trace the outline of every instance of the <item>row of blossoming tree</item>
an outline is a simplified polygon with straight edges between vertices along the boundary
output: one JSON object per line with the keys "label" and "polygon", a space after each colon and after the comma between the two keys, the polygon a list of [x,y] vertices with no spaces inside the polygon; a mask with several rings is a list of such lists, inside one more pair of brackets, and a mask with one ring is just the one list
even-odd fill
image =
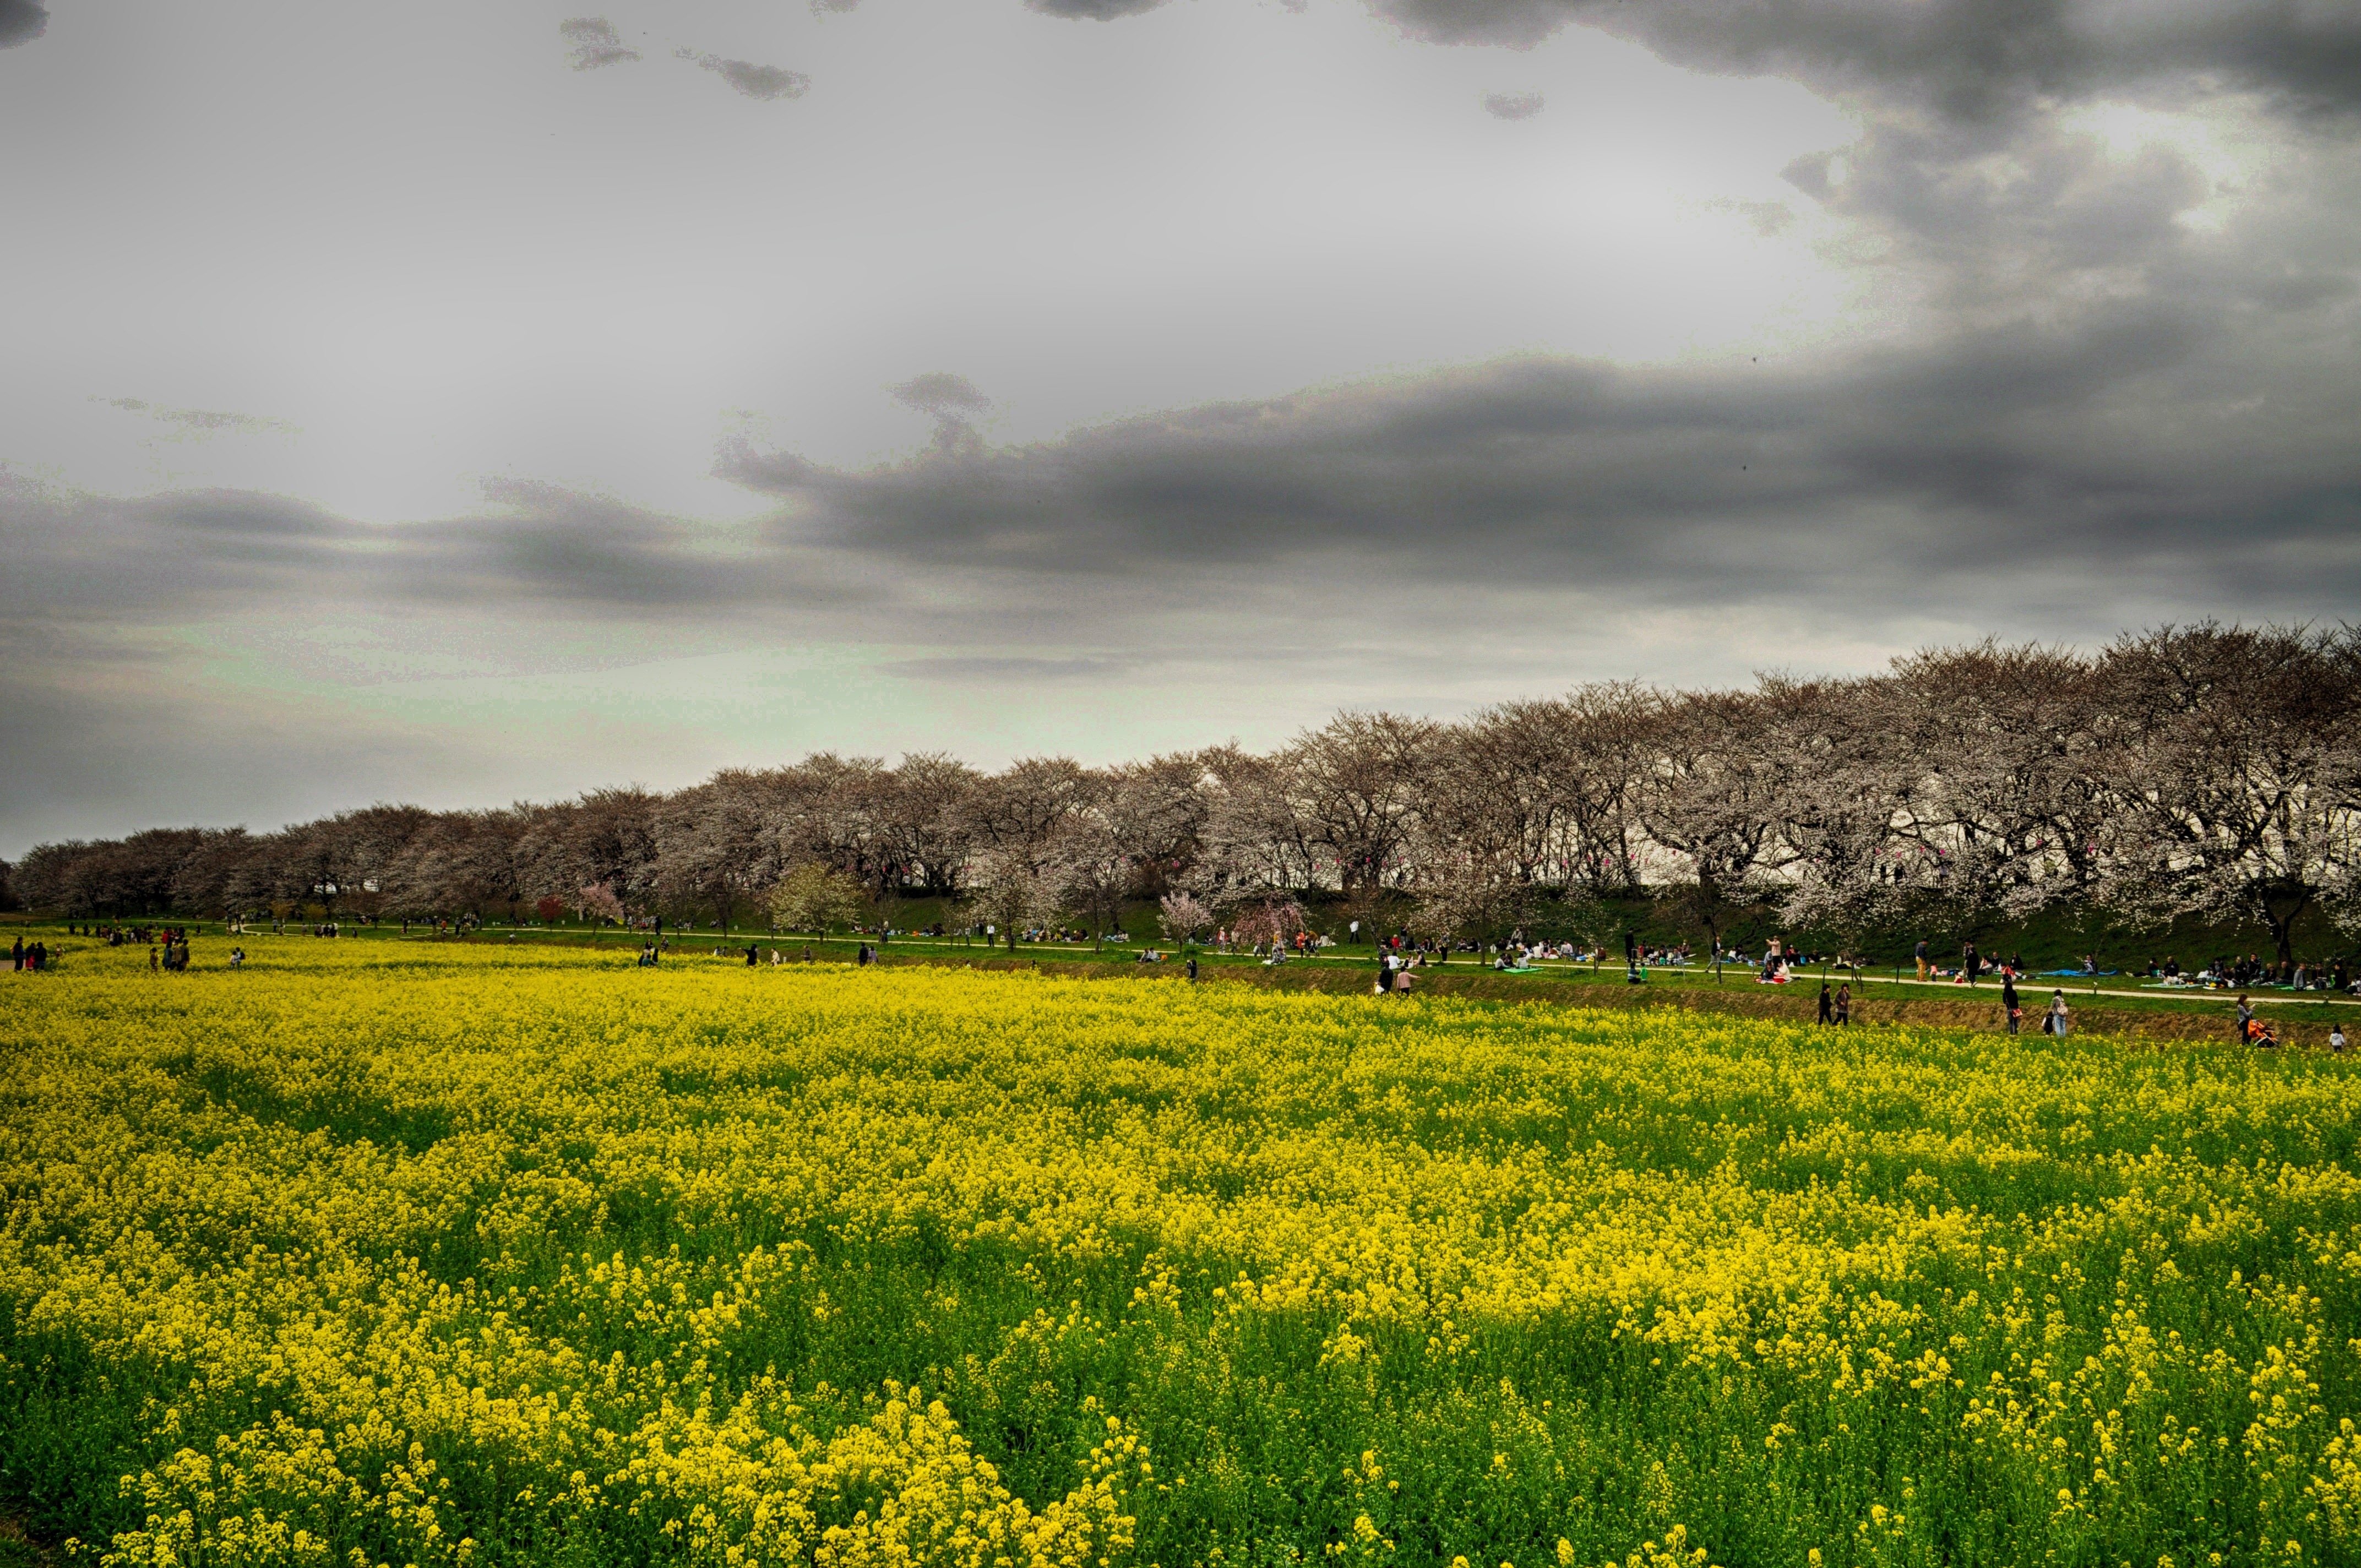
{"label": "row of blossoming tree", "polygon": [[939,752],[884,760],[819,753],[785,767],[730,770],[675,793],[602,788],[569,801],[455,813],[379,804],[269,833],[189,827],[37,847],[13,872],[15,894],[30,906],[90,916],[235,912],[308,904],[384,916],[515,916],[533,905],[606,917],[667,913],[733,924],[864,897],[953,896],[972,919],[1005,931],[1060,917],[1107,930],[1128,902],[1160,897],[1172,927],[1186,928],[1301,900],[1435,935],[1512,924],[1546,900],[1562,915],[1645,890],[1675,902],[1686,922],[1717,941],[1740,912],[1768,906],[1788,920],[1842,934],[1935,907],[1970,926],[2078,904],[2140,922],[2188,916],[2267,927],[2283,962],[2307,913],[2361,931],[2361,630],[2202,624],[2127,634],[2096,653],[1989,642],[1913,653],[1873,677],[1817,679],[1769,674],[1743,690],[1678,691],[1618,682],[1495,706],[1457,722],[1350,711],[1268,753],[1224,746],[1103,768],[1042,756],[984,773]]}

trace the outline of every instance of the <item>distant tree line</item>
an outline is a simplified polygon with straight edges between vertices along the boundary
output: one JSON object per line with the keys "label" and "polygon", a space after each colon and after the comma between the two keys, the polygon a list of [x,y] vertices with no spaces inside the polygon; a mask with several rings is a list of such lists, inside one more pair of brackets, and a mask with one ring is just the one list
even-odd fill
{"label": "distant tree line", "polygon": [[1678,691],[1618,682],[1488,708],[1459,723],[1350,711],[1268,753],[1224,746],[1101,769],[1039,756],[986,773],[938,752],[884,761],[818,753],[789,767],[727,771],[675,794],[606,788],[566,802],[453,813],[380,804],[262,835],[236,828],[153,828],[120,840],[41,844],[12,870],[15,894],[30,906],[90,916],[243,911],[302,905],[390,916],[511,916],[549,899],[584,915],[697,914],[738,925],[851,884],[873,899],[951,895],[1002,929],[1068,916],[1105,930],[1127,903],[1161,897],[1176,920],[1252,917],[1278,904],[1312,901],[1433,935],[1514,926],[1546,903],[1557,922],[1645,891],[1717,943],[1737,916],[1758,908],[1841,938],[1908,916],[1973,927],[2078,905],[2141,925],[2185,916],[2268,927],[2283,962],[2308,912],[2361,931],[2361,631],[2208,623],[2128,634],[2094,654],[1991,642],[1914,653],[1877,676],[1832,680],[1766,674],[1749,689]]}

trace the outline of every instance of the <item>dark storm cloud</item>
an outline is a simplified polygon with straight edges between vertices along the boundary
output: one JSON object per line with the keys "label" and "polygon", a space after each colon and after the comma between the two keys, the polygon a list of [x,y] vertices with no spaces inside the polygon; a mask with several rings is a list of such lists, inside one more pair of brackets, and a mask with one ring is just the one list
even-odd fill
{"label": "dark storm cloud", "polygon": [[0,584],[0,620],[24,623],[99,621],[123,625],[234,616],[271,605],[442,608],[500,606],[660,618],[679,610],[827,604],[858,599],[868,591],[835,579],[813,552],[734,539],[681,520],[555,487],[503,479],[485,486],[489,510],[465,517],[383,525],[358,522],[294,499],[244,491],[181,491],[126,500],[49,489],[0,475],[0,538],[16,569]]}
{"label": "dark storm cloud", "polygon": [[[1530,47],[1570,26],[1588,26],[1639,43],[1672,63],[1717,73],[1791,77],[1824,91],[1871,94],[1930,104],[1957,118],[1989,119],[2029,105],[2044,95],[2076,97],[2114,89],[2210,77],[2209,85],[2263,89],[2304,110],[2361,108],[2361,6],[2287,0],[2226,0],[2206,5],[2126,5],[2109,0],[1924,0],[1905,4],[1862,4],[1858,0],[1367,0],[1371,9],[1415,38],[1436,43]],[[1054,16],[1107,20],[1154,10],[1166,0],[1026,0],[1029,8]]]}
{"label": "dark storm cloud", "polygon": [[2126,5],[2093,0],[1924,0],[1918,4],[1862,5],[1854,0],[1372,0],[1373,7],[1415,38],[1444,43],[1532,44],[1569,25],[1592,26],[1640,43],[1673,63],[1720,73],[1784,75],[1832,92],[1865,91],[1927,102],[1955,116],[1984,119],[2029,104],[2040,94],[2073,95],[2196,73],[2217,73],[2231,85],[2264,88],[2304,106],[2349,108],[2361,104],[2361,8],[2274,0],[2237,0],[2204,5]]}
{"label": "dark storm cloud", "polygon": [[[1543,0],[1433,6],[1400,0],[1391,12],[1421,37],[1515,39],[1575,18],[1632,30],[1693,62],[1872,89],[1859,139],[1787,168],[1794,200],[1727,204],[1759,233],[1777,233],[1814,208],[1848,253],[1911,303],[1893,336],[1811,353],[1639,369],[1541,357],[1099,424],[1029,446],[991,447],[977,428],[992,400],[961,375],[933,370],[890,389],[937,428],[915,459],[856,472],[732,442],[716,471],[781,503],[767,522],[734,534],[547,486],[496,485],[481,515],[378,527],[251,494],[176,494],[120,502],[0,488],[0,616],[149,619],[254,611],[286,601],[510,607],[525,619],[593,611],[658,625],[856,605],[906,611],[920,640],[1066,665],[1112,655],[1079,626],[1119,598],[1133,631],[1193,614],[1224,644],[1246,644],[1379,597],[1422,599],[1447,637],[1495,628],[1504,603],[1540,593],[1606,616],[1622,608],[1769,611],[1835,628],[1933,619],[2083,637],[2195,606],[2230,615],[2333,614],[2361,599],[2361,385],[2351,367],[2361,249],[2361,139],[2334,115],[2284,132],[2281,159],[2204,223],[2216,181],[2187,156],[2158,147],[2125,153],[2033,98],[2042,84],[2133,81],[2140,60],[2197,58],[2181,12],[2122,25],[2066,3],[1837,9],[1814,0],[1741,5],[1718,36],[1682,0],[1625,0],[1630,16]],[[2257,29],[2334,38],[2318,7],[2253,14]],[[905,661],[896,673],[939,681],[987,667],[966,659]],[[1949,62],[1930,44],[1982,20],[1996,31]],[[2282,102],[2334,100],[2333,70],[2302,96],[2282,80]]]}
{"label": "dark storm cloud", "polygon": [[741,94],[761,101],[800,98],[810,88],[809,75],[778,67],[697,52],[685,49],[676,51],[678,56],[719,75]]}
{"label": "dark storm cloud", "polygon": [[12,48],[39,38],[45,32],[49,19],[47,8],[37,0],[0,0],[0,49]]}
{"label": "dark storm cloud", "polygon": [[1482,96],[1482,104],[1486,112],[1498,118],[1513,121],[1530,118],[1541,113],[1545,105],[1544,96],[1538,93],[1521,93],[1487,92]]}
{"label": "dark storm cloud", "polygon": [[[2080,592],[2181,581],[2208,592],[2261,595],[2254,564],[2290,552],[2310,563],[2303,578],[2268,590],[2332,605],[2361,593],[2361,475],[2348,444],[2355,400],[2335,331],[2302,346],[2331,317],[2321,308],[2227,333],[2205,313],[2132,302],[2088,311],[2070,331],[2030,322],[1960,332],[1938,343],[1839,354],[1793,367],[1728,365],[1649,370],[1557,360],[1518,361],[1435,377],[1104,424],[1030,447],[950,452],[856,474],[737,444],[724,449],[718,472],[790,502],[789,536],[876,560],[914,582],[939,570],[994,571],[1027,584],[1124,578],[1172,582],[1182,598],[1202,576],[1229,572],[1310,587],[1332,572],[1470,593],[1550,588],[1696,607],[1876,603],[1881,614],[1938,612],[1978,582],[2000,596],[2067,581]],[[2273,337],[2270,414],[2240,404],[2258,385],[2244,350],[2255,334]]]}
{"label": "dark storm cloud", "polygon": [[616,28],[603,16],[568,18],[559,24],[560,34],[570,45],[566,59],[572,69],[583,71],[640,60],[642,53],[623,43]]}

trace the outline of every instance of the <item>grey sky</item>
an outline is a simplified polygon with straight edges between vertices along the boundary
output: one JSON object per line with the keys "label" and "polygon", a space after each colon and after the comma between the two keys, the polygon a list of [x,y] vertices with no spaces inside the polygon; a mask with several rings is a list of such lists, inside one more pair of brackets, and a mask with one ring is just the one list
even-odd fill
{"label": "grey sky", "polygon": [[2361,602],[2361,11],[2319,4],[1784,0],[1193,0],[1186,5],[946,0],[414,9],[399,29],[348,7],[0,3],[7,313],[0,318],[0,849],[161,821],[276,821],[383,796],[453,806],[634,780],[660,785],[815,749],[952,748],[983,763],[1048,747],[1101,759],[1231,738],[1264,744],[1345,703],[1444,713],[1598,676],[1732,681],[1763,665],[1858,670],[1915,643],[1997,633],[2085,642],[2166,617],[2334,617]]}

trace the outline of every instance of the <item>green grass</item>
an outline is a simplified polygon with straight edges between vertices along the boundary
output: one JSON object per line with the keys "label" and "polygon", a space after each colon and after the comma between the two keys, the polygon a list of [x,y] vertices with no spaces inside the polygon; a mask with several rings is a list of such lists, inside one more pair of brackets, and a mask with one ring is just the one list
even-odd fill
{"label": "green grass", "polygon": [[[1306,960],[1291,959],[1275,974],[1248,954],[1217,952],[1203,944],[1183,950],[1154,935],[1153,906],[1138,905],[1130,920],[1130,943],[1025,942],[1016,949],[1016,958],[1061,964],[1105,966],[1109,973],[1170,972],[1188,955],[1198,959],[1202,967],[1279,983],[1294,984],[1306,970],[1373,970],[1378,951],[1372,944],[1339,944]],[[1784,996],[1793,1007],[1808,1010],[1824,975],[1831,982],[1849,981],[1861,1001],[1997,1003],[1999,986],[1995,979],[1974,987],[1916,982],[1911,964],[1897,953],[1884,964],[1849,972],[1827,965],[1806,966],[1793,983],[1776,991],[1755,983],[1752,969],[1728,965],[1719,977],[1703,961],[1686,967],[1650,967],[1644,981],[1653,992]],[[670,962],[712,963],[714,948],[724,949],[720,961],[741,965],[743,949],[750,943],[766,966],[774,948],[793,959],[807,948],[824,959],[849,959],[866,942],[891,962],[917,958],[939,961],[1003,960],[1011,955],[1005,938],[989,946],[981,938],[899,936],[882,942],[855,935],[781,934],[734,927],[727,936],[708,923],[685,929],[667,924]],[[2165,990],[2128,973],[2095,982],[2034,976],[2019,982],[2029,1016],[2053,988],[2065,992],[2071,1004],[2100,1006],[2115,1014],[2228,1016],[2237,992]],[[435,938],[421,924],[405,936],[397,920],[373,927],[353,920],[335,941],[578,944],[613,951],[620,959],[647,945],[648,932],[560,923],[555,926],[498,922],[460,938]],[[2361,1009],[2349,996],[2332,999],[2325,993],[2248,988],[2258,1010],[2269,1017],[2307,1025],[2308,1036],[2323,1038],[2332,1019],[2361,1020]],[[1621,963],[1547,961],[1527,983],[1566,992],[1570,1001],[1591,987],[1620,994],[1630,988]],[[274,938],[265,926],[236,938],[226,935],[221,922],[186,922],[204,945],[199,961],[215,961],[231,943],[242,943],[258,957],[287,944],[325,942],[291,929]],[[1465,977],[1487,971],[1485,959],[1455,953],[1431,974]],[[908,900],[901,917],[912,925],[933,924],[945,912],[932,901]],[[60,941],[63,924],[27,916],[0,917]],[[1656,911],[1645,902],[1629,911],[1646,941],[1669,943],[1673,934],[1638,927],[1636,921]],[[1156,968],[1139,964],[1137,955],[1148,947],[1171,955],[1170,963]],[[2218,931],[2183,927],[2176,934],[2183,938],[2221,937]],[[2029,941],[2023,944],[2029,963],[2044,949]],[[70,951],[86,946],[87,938],[62,938]],[[2051,922],[2053,942],[2063,922]],[[1993,953],[2014,950],[1993,942]]]}

